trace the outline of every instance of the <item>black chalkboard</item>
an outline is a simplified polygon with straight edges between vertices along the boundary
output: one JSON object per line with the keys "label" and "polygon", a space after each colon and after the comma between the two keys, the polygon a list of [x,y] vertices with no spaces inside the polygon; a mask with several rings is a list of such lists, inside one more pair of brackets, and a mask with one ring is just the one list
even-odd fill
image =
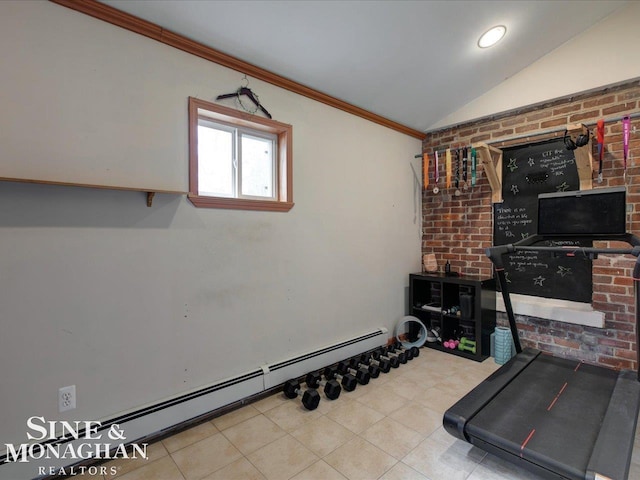
{"label": "black chalkboard", "polygon": [[[502,185],[503,203],[494,203],[494,245],[510,244],[537,233],[537,210],[538,194],[554,192],[579,190],[579,180],[573,152],[566,150],[562,139],[548,141],[503,149],[503,178]],[[591,303],[592,291],[592,262],[588,259],[573,257],[555,257],[551,254],[534,252],[519,252],[505,258],[505,269],[510,293],[514,293]],[[549,242],[545,245],[572,245],[591,246],[590,242],[573,241]]]}

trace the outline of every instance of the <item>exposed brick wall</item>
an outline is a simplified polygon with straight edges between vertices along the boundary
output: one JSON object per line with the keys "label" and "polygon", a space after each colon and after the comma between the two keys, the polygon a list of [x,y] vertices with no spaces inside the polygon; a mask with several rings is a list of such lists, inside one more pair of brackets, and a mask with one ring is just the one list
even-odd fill
{"label": "exposed brick wall", "polygon": [[[640,118],[631,120],[631,135],[626,182],[623,178],[623,146],[621,121],[606,122],[603,182],[597,183],[598,160],[594,125],[600,118],[609,119],[640,112],[640,82],[635,81],[594,92],[578,95],[501,114],[429,133],[423,143],[423,151],[431,154],[434,150],[457,149],[478,142],[485,142],[499,148],[529,143],[562,136],[563,132],[539,134],[577,123],[588,125],[594,136],[592,144],[594,157],[593,188],[627,185],[627,202],[630,209],[627,222],[627,231],[640,235],[640,163],[635,157],[640,155]],[[634,259],[629,256],[602,256],[593,262],[593,308],[605,313],[605,329],[585,327],[557,321],[516,316],[523,346],[531,346],[544,351],[605,365],[622,368],[637,368],[632,274]],[[444,188],[444,158],[440,158],[440,193],[433,194],[433,164],[430,169],[430,185],[423,193],[423,230],[422,253],[436,253],[440,269],[448,259],[455,272],[492,277],[492,266],[483,251],[492,244],[492,214],[491,189],[481,166],[478,170],[476,187],[459,190],[461,195],[455,196],[455,187]],[[595,245],[628,248],[626,244],[600,242]],[[531,137],[508,141],[509,137],[519,137],[528,133]],[[506,315],[499,315],[499,323],[506,324]]]}

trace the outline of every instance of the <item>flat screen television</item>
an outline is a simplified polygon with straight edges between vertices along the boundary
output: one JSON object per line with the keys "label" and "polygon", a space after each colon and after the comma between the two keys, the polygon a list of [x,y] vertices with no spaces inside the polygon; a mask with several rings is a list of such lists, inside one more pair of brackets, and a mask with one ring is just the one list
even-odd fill
{"label": "flat screen television", "polygon": [[626,189],[622,187],[614,187],[589,190],[540,194],[538,198],[538,234],[552,236],[559,235],[563,236],[584,235],[622,235],[626,233]]}

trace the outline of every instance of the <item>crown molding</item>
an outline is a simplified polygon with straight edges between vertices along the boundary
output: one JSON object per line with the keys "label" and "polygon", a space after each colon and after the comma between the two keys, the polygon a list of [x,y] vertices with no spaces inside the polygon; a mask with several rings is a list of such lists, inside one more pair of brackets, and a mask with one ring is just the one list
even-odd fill
{"label": "crown molding", "polygon": [[183,36],[167,30],[160,26],[102,3],[95,0],[49,0],[55,3],[104,21],[155,40],[183,51],[279,87],[386,127],[421,140],[425,139],[425,133],[396,122],[321,92],[212,48]]}

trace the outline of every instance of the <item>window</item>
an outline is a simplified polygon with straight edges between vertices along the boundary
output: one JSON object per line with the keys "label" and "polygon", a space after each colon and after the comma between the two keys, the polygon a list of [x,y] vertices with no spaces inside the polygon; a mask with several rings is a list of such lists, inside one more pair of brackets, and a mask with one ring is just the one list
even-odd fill
{"label": "window", "polygon": [[292,190],[292,126],[193,98],[189,98],[190,186],[189,200],[197,207],[222,208],[255,210],[288,211],[293,207]]}
{"label": "window", "polygon": [[236,198],[246,198],[276,200],[276,171],[277,135],[244,128],[233,127],[232,125],[217,123],[201,118],[198,121],[198,141],[197,145],[198,165],[198,183],[199,195]]}

